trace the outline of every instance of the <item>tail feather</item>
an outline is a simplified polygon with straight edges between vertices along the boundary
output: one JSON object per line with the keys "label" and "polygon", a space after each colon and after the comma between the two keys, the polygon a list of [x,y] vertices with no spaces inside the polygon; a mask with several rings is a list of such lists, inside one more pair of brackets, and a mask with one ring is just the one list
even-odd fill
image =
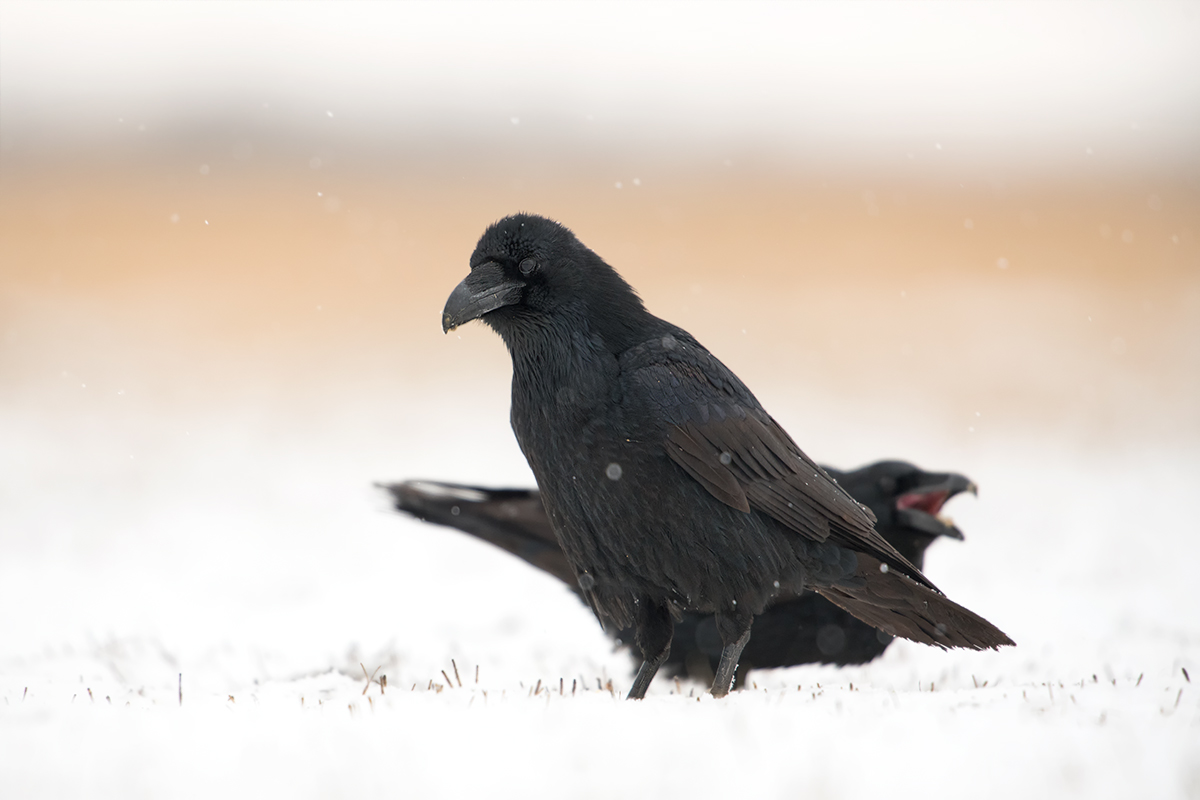
{"label": "tail feather", "polygon": [[536,490],[512,489],[493,489],[429,481],[408,481],[403,483],[379,486],[391,494],[395,508],[425,521],[454,528],[506,550],[536,567],[558,578],[571,587],[577,586],[576,577],[556,539]]}
{"label": "tail feather", "polygon": [[831,587],[812,587],[821,595],[857,618],[891,635],[942,648],[993,649],[1015,644],[1009,637],[988,621],[937,592],[915,582],[897,570],[888,570],[884,564],[870,556],[858,553],[859,567],[854,581]]}

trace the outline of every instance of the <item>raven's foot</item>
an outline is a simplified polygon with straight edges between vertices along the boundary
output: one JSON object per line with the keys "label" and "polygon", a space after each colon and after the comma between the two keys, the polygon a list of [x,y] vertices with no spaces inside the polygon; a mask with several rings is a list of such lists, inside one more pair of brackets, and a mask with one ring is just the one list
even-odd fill
{"label": "raven's foot", "polygon": [[636,621],[635,642],[643,654],[644,659],[626,699],[642,699],[659,668],[669,655],[673,633],[673,621],[666,605],[654,605],[649,598],[642,598],[639,604],[639,612]]}

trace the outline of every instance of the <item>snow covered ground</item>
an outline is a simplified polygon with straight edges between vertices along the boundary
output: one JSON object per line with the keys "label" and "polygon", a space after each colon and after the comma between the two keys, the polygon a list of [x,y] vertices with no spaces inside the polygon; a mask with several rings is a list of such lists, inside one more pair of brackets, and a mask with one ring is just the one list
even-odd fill
{"label": "snow covered ground", "polygon": [[[370,481],[421,476],[523,484],[529,481],[497,409],[495,425],[478,433],[469,466],[441,436],[471,412],[430,390],[405,410],[429,429],[410,426],[402,447],[368,430],[386,411],[334,425],[290,425],[283,439],[225,418],[189,432],[206,447],[165,444],[138,452],[151,466],[120,465],[110,457],[124,434],[80,431],[47,412],[3,417],[5,557],[0,567],[0,782],[6,796],[547,796],[768,796],[1195,797],[1200,790],[1200,687],[1200,644],[1195,573],[1200,547],[1190,503],[1200,476],[1194,452],[1157,449],[1060,460],[1035,441],[1009,438],[969,452],[935,444],[917,460],[931,466],[960,468],[981,483],[980,498],[959,498],[948,508],[968,538],[932,548],[927,570],[950,595],[1001,625],[1020,645],[999,653],[946,653],[899,641],[876,663],[852,669],[806,667],[751,673],[751,688],[716,702],[695,685],[659,679],[643,704],[621,700],[631,677],[628,657],[614,652],[587,611],[557,582],[483,544],[393,515]],[[151,425],[169,429],[183,422],[160,417]]]}

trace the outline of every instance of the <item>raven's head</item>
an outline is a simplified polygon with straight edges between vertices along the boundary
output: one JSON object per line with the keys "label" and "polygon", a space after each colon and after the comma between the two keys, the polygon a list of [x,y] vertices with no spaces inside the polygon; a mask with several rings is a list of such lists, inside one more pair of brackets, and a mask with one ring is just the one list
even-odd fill
{"label": "raven's head", "polygon": [[926,548],[938,537],[944,536],[962,540],[963,535],[950,519],[941,514],[943,506],[950,498],[965,491],[977,494],[977,486],[963,475],[952,473],[928,473],[909,463],[900,461],[881,461],[848,473],[831,472],[841,486],[874,512],[878,521],[876,527],[879,533],[919,568]]}
{"label": "raven's head", "polygon": [[549,219],[529,214],[516,214],[496,222],[485,231],[470,259],[471,272],[452,292],[443,311],[442,326],[445,333],[473,319],[482,319],[508,341],[516,332],[558,328],[554,321],[565,320],[578,328],[581,321],[589,323],[592,331],[608,338],[620,336],[647,315],[637,294],[618,274],[565,227]]}

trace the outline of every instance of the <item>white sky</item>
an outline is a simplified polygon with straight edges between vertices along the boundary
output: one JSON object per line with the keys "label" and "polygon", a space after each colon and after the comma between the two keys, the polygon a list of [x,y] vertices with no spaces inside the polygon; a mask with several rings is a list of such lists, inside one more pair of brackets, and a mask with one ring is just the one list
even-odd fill
{"label": "white sky", "polygon": [[1200,3],[546,3],[6,2],[0,5],[0,133],[50,129],[84,136],[126,117],[152,126],[249,113],[267,103],[287,125],[315,124],[331,110],[346,130],[452,132],[469,137],[512,122],[560,131],[594,130],[614,142],[690,143],[729,140],[836,151],[870,150],[884,146],[962,148],[1046,158],[1090,148],[1135,159],[1200,160]]}

